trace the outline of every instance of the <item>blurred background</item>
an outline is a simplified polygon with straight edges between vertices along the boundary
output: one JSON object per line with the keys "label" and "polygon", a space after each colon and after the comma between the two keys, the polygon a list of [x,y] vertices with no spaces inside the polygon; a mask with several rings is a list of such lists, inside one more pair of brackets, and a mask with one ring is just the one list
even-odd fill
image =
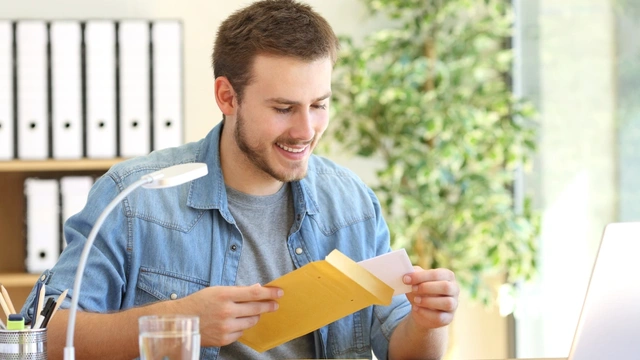
{"label": "blurred background", "polygon": [[[506,94],[517,101],[526,100],[533,110],[519,115],[536,148],[520,152],[507,144],[516,157],[502,161],[512,176],[503,179],[516,219],[527,201],[531,212],[525,220],[535,246],[512,249],[507,269],[480,264],[466,283],[461,305],[452,328],[451,359],[496,359],[510,357],[567,357],[604,225],[611,222],[637,220],[640,216],[640,189],[634,185],[640,168],[640,0],[515,0],[483,2],[499,11],[501,22],[508,22],[509,34],[498,34],[500,49],[508,52],[507,60],[495,66],[507,66],[500,73]],[[30,19],[180,19],[183,25],[184,73],[184,142],[199,140],[221,119],[214,98],[210,56],[217,27],[225,17],[251,1],[192,0],[179,2],[163,0],[36,0],[8,1],[0,1],[0,18],[13,20]],[[430,1],[306,0],[327,19],[337,34],[350,38],[355,46],[368,45],[367,39],[382,30],[403,28],[402,18],[383,10],[384,4],[424,8],[426,3],[440,11],[442,24],[448,17],[469,21],[469,15],[458,17],[456,5],[464,12],[473,7],[473,1]],[[370,185],[378,186],[387,161],[374,153],[332,151],[330,147],[327,152],[330,157],[354,170]],[[431,59],[439,75],[451,71],[451,63],[438,57],[437,42],[435,56],[421,48],[427,75]],[[532,265],[528,281],[510,277],[519,261]],[[485,269],[489,278],[483,280],[488,291],[483,297],[474,292],[473,279],[483,276]],[[435,76],[424,92],[434,91],[436,98],[423,100],[435,104],[442,79]],[[458,254],[482,244],[462,240],[459,244]],[[493,237],[486,251],[499,247],[503,237]],[[526,148],[525,138],[516,135],[514,145]],[[456,120],[444,117],[441,126],[445,128]],[[429,118],[430,107],[417,111]],[[465,263],[453,261],[456,267],[465,270]],[[337,121],[329,126],[344,126],[344,120]],[[407,243],[415,256],[416,243]],[[335,86],[343,85],[344,78],[338,78]],[[372,15],[370,7],[383,9]],[[329,138],[327,142],[337,144],[341,140]],[[430,78],[426,75],[420,81],[426,84]],[[508,230],[503,230],[505,238],[511,236]],[[481,138],[490,132],[479,132]]]}

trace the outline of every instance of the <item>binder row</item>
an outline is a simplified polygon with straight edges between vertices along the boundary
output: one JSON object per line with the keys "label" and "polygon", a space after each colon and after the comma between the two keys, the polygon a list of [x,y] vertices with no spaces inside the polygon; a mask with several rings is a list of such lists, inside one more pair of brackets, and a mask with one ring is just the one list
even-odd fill
{"label": "binder row", "polygon": [[40,273],[52,267],[57,261],[61,251],[66,245],[62,232],[62,226],[67,219],[84,208],[90,189],[94,182],[94,178],[90,176],[67,176],[57,179],[26,178],[24,184],[24,190],[26,202],[26,259],[25,263],[27,272],[32,273]]}
{"label": "binder row", "polygon": [[136,20],[116,21],[102,20],[76,21],[0,20],[0,160],[22,159],[26,160],[130,157],[144,155],[153,150],[182,145],[183,112],[182,85],[182,27],[180,22],[167,20],[157,21]]}

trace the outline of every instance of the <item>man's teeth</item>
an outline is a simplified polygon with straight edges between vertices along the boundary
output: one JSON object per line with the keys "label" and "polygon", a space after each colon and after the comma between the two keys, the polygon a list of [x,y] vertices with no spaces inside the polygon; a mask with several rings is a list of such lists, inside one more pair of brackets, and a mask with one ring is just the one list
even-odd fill
{"label": "man's teeth", "polygon": [[302,148],[298,149],[290,148],[288,147],[277,143],[277,147],[278,146],[283,149],[289,152],[295,153],[299,153],[304,151],[306,148],[306,146]]}

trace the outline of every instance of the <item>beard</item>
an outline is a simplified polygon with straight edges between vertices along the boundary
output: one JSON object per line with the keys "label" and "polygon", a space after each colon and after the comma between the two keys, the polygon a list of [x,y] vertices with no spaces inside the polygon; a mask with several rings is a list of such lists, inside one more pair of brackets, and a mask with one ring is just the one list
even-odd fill
{"label": "beard", "polygon": [[[234,137],[236,144],[252,165],[271,177],[281,182],[289,182],[301,180],[306,176],[308,159],[302,162],[292,163],[282,170],[278,170],[276,167],[277,162],[270,163],[268,155],[273,154],[272,144],[258,144],[252,147],[248,138],[245,119],[239,109],[236,120],[236,126],[234,130]],[[309,152],[316,141],[316,135],[312,140],[302,142],[298,140],[283,138],[276,139],[277,143],[285,145],[294,145],[304,143],[308,143],[310,147]]]}

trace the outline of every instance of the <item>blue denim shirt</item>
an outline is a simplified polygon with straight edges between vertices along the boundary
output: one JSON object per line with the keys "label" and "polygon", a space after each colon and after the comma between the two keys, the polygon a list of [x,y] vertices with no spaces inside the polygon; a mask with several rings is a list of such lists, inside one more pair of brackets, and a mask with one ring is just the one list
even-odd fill
{"label": "blue denim shirt", "polygon": [[[68,245],[55,266],[44,273],[40,280],[46,284],[46,296],[57,296],[68,288],[71,293],[78,259],[92,226],[107,204],[120,192],[143,175],[171,165],[194,162],[205,162],[210,174],[186,184],[160,190],[138,189],[121,202],[107,218],[96,239],[84,273],[79,305],[84,311],[103,312],[119,310],[189,295],[208,286],[234,286],[243,244],[242,237],[229,210],[219,156],[219,140],[223,123],[220,123],[202,140],[119,163],[98,180],[90,191],[87,207],[68,220],[64,229]],[[295,216],[294,231],[288,238],[288,250],[296,269],[315,260],[324,259],[334,248],[357,262],[390,251],[388,228],[380,212],[380,204],[373,192],[352,172],[318,156],[311,156],[305,179],[292,183]],[[393,331],[401,319],[409,313],[410,306],[405,296],[396,296],[390,306],[371,306],[323,327],[315,333],[317,358],[370,358],[372,349],[378,359],[386,359],[389,340]],[[28,322],[32,317],[31,305],[35,297],[32,290],[22,311]],[[220,348],[202,348],[201,359],[216,359]],[[69,307],[68,297],[62,307]]]}

